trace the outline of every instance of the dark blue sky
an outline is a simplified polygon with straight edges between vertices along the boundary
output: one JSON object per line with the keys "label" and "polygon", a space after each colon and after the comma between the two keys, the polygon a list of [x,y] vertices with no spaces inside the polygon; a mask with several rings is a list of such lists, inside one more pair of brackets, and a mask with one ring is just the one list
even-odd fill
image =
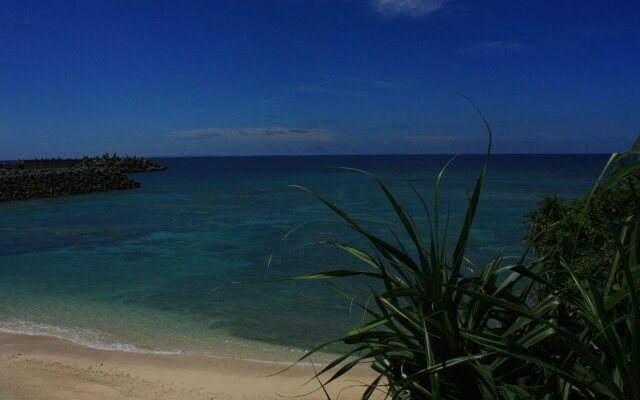
{"label": "dark blue sky", "polygon": [[495,152],[607,152],[624,150],[640,132],[640,1],[584,1],[336,0],[96,1],[58,2],[0,1],[0,159],[42,156],[76,156],[109,152],[151,155],[343,154],[348,153],[457,153],[482,152],[486,139],[479,118],[458,93],[472,97],[495,128]]}

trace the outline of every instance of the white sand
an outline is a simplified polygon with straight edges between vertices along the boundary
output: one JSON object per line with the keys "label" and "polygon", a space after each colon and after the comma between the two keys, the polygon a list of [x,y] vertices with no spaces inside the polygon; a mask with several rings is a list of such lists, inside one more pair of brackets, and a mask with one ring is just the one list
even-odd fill
{"label": "white sand", "polygon": [[[301,389],[297,389],[313,376],[313,368],[309,365],[296,366],[282,375],[267,376],[283,369],[285,365],[279,364],[189,355],[167,355],[101,350],[85,347],[59,338],[6,333],[0,333],[0,399],[49,400],[62,399],[66,400],[175,399],[282,399],[288,396],[300,396],[304,399],[327,399],[321,391],[305,394],[319,387],[317,381],[313,381]],[[369,370],[363,366],[342,379],[328,386],[332,399],[357,399],[363,390],[361,383],[370,382],[373,376]]]}

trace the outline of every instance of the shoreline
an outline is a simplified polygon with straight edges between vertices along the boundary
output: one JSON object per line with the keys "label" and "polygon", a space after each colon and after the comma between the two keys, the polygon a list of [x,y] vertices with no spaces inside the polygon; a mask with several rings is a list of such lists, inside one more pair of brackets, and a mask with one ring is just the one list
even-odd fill
{"label": "shoreline", "polygon": [[[313,367],[310,363],[297,365],[282,374],[273,375],[284,369],[283,364],[276,362],[187,354],[168,354],[98,349],[85,346],[60,338],[33,334],[0,332],[0,385],[2,392],[0,399],[94,399],[98,400],[135,399],[263,399],[276,399],[285,396],[301,396],[306,399],[326,399],[321,390],[306,394],[319,386],[313,379]],[[352,387],[357,382],[370,382],[374,375],[366,366],[362,366],[327,387],[333,399],[358,399],[364,387]]]}
{"label": "shoreline", "polygon": [[[114,341],[106,340],[102,338],[90,338],[82,336],[84,332],[58,326],[21,321],[22,327],[11,327],[0,323],[0,335],[5,334],[23,335],[37,337],[43,337],[62,340],[79,346],[101,351],[118,351],[128,353],[160,355],[180,355],[219,359],[236,359],[244,361],[272,364],[287,367],[304,355],[308,350],[294,347],[287,347],[283,345],[212,333],[209,339],[209,344],[213,347],[208,349],[182,348],[178,345],[172,346],[149,347],[123,339]],[[314,361],[316,365],[325,365],[332,361],[338,354],[327,352],[319,352],[314,355]],[[303,361],[301,365],[306,365],[307,361]],[[100,334],[99,330],[91,332]],[[30,329],[23,328],[26,324]]]}

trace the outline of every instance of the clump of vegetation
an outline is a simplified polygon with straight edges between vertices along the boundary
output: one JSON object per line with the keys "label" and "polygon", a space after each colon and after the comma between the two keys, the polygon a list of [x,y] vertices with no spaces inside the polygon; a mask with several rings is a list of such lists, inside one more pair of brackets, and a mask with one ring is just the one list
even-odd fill
{"label": "clump of vegetation", "polygon": [[[556,195],[544,197],[537,208],[529,216],[529,229],[527,240],[534,252],[541,260],[541,273],[546,279],[556,282],[560,282],[565,289],[570,290],[572,283],[568,271],[562,266],[562,262],[567,262],[574,274],[579,278],[590,277],[597,280],[603,280],[611,267],[616,250],[615,239],[625,220],[633,210],[634,204],[637,194],[638,178],[629,178],[605,188],[598,186],[591,192],[580,198],[572,200],[562,200]],[[613,171],[624,167],[624,161],[621,159],[616,162],[620,165]]]}
{"label": "clump of vegetation", "polygon": [[[368,244],[366,248],[334,239],[328,243],[352,255],[356,263],[353,268],[326,271],[297,278],[325,280],[340,293],[352,299],[368,318],[339,340],[349,345],[351,349],[317,372],[317,377],[326,376],[323,385],[343,375],[357,365],[367,363],[378,375],[363,391],[362,399],[368,399],[379,393],[394,399],[640,399],[640,204],[635,196],[634,183],[640,171],[640,146],[635,146],[629,153],[613,156],[594,190],[584,199],[566,205],[553,198],[533,217],[539,262],[525,263],[525,257],[509,265],[500,256],[477,272],[467,272],[465,253],[487,170],[487,162],[482,168],[471,195],[460,233],[452,239],[447,215],[443,220],[439,206],[438,191],[446,166],[438,177],[432,206],[415,190],[428,222],[426,229],[418,224],[381,181],[373,177],[396,214],[401,231],[393,231],[386,237],[374,234],[353,217],[319,194],[311,192]],[[336,279],[354,276],[377,280],[381,285],[372,285],[369,301],[360,303],[335,283]],[[565,279],[560,282],[549,278],[547,262],[553,259]],[[625,187],[629,188],[631,200],[617,197]],[[329,344],[323,344],[300,359],[305,359]],[[605,250],[601,255],[594,251],[597,245]],[[571,318],[562,318],[570,310]],[[584,273],[595,269],[599,274]]]}

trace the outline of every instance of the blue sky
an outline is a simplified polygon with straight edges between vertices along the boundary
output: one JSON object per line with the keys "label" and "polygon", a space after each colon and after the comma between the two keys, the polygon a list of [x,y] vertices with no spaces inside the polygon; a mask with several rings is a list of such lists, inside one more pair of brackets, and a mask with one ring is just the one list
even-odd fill
{"label": "blue sky", "polygon": [[0,1],[0,159],[51,156],[75,156],[113,152],[143,155],[221,155],[399,153],[481,153],[487,141],[478,117],[459,94],[473,98],[495,129],[495,152],[503,153],[607,152],[624,150],[640,132],[640,3],[636,1],[586,1],[326,0],[98,1],[54,2]]}

